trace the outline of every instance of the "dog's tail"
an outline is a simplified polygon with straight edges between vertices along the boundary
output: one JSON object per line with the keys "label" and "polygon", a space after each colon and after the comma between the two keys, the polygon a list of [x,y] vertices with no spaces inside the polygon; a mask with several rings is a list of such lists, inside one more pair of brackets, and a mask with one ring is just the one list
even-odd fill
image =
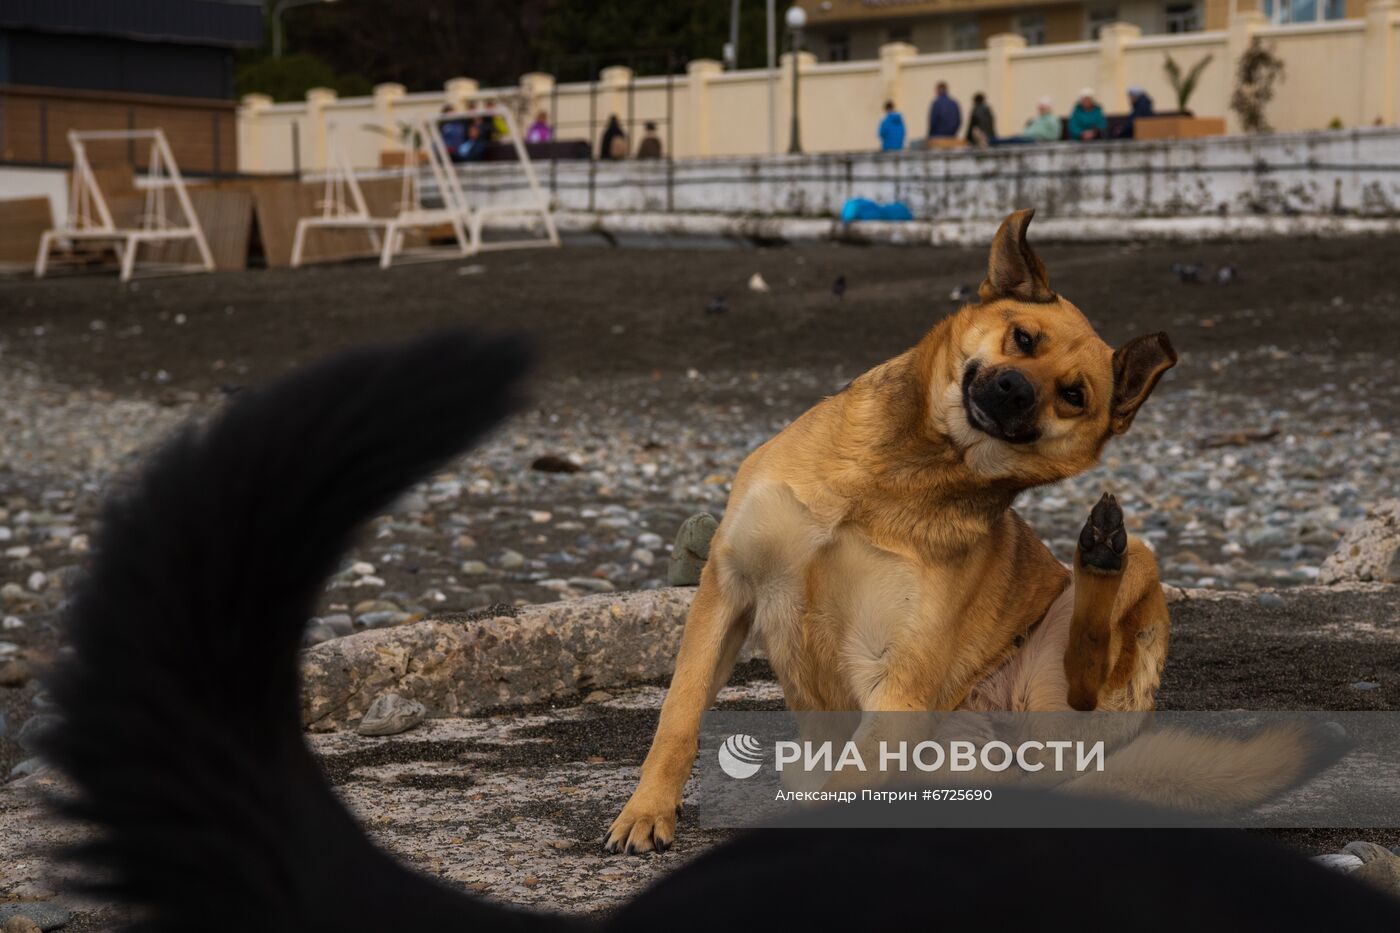
{"label": "dog's tail", "polygon": [[528,917],[477,902],[402,868],[372,845],[333,795],[299,733],[298,645],[316,595],[356,528],[411,484],[483,434],[514,407],[527,356],[522,342],[449,333],[402,345],[351,352],[239,397],[206,428],[188,427],[156,455],[134,487],[106,506],[91,572],[78,591],[67,620],[75,654],[57,668],[49,684],[63,720],[45,739],[43,751],[77,786],[66,812],[96,824],[99,834],[76,853],[98,868],[99,892],[134,905],[144,929],[205,931],[511,928]]}
{"label": "dog's tail", "polygon": [[1317,723],[1273,723],[1249,735],[1213,735],[1173,725],[1143,733],[1109,755],[1102,771],[1085,773],[1064,787],[1069,791],[1134,801],[1210,818],[1243,814],[1303,784],[1341,758],[1349,743]]}

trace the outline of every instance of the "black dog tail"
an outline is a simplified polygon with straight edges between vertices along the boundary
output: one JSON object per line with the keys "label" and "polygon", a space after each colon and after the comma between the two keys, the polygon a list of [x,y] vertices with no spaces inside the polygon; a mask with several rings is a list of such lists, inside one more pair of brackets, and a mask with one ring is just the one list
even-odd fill
{"label": "black dog tail", "polygon": [[415,481],[477,439],[513,408],[527,355],[521,342],[449,333],[402,345],[351,352],[239,397],[206,428],[189,427],[156,455],[134,487],[107,506],[91,572],[76,596],[67,622],[75,654],[56,671],[50,684],[63,724],[48,734],[43,752],[77,784],[66,811],[96,824],[99,835],[76,853],[100,870],[99,892],[135,906],[143,929],[209,931],[502,928],[549,921],[478,903],[407,871],[372,845],[332,794],[300,735],[297,648],[316,595],[357,527]]}

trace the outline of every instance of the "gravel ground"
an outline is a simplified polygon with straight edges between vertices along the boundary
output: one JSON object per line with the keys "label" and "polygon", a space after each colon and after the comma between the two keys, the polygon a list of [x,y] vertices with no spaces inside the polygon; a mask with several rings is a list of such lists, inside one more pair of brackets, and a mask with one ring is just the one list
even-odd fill
{"label": "gravel ground", "polygon": [[[910,343],[949,309],[949,290],[980,279],[984,251],[817,246],[785,249],[645,252],[579,248],[391,270],[359,265],[140,281],[125,287],[106,277],[0,282],[0,663],[15,654],[37,670],[59,649],[56,614],[85,553],[96,502],[144,448],[189,416],[204,417],[237,389],[354,342],[404,336],[455,323],[526,331],[541,345],[534,405],[473,454],[409,495],[369,528],[323,596],[316,638],[445,612],[660,584],[668,543],[681,519],[699,510],[721,514],[733,472],[744,455],[819,398]],[[1153,545],[1172,584],[1249,590],[1308,583],[1345,528],[1372,502],[1393,491],[1397,451],[1400,281],[1391,269],[1398,242],[1379,239],[1200,246],[1054,246],[1042,250],[1057,288],[1077,302],[1112,343],[1157,328],[1169,331],[1183,357],[1125,437],[1111,445],[1100,468],[1075,480],[1027,495],[1018,506],[1062,558],[1099,489],[1112,488],[1127,507],[1131,527]],[[1383,681],[1393,709],[1392,663],[1369,669],[1355,657],[1310,679],[1298,665],[1341,638],[1227,662],[1254,665],[1243,693],[1297,708],[1345,695],[1347,679]],[[1177,641],[1164,692],[1178,705],[1246,704],[1217,690],[1220,656],[1182,652]],[[43,701],[32,680],[0,691],[0,770],[25,758],[17,733]],[[1179,261],[1204,263],[1206,283],[1182,284],[1169,269]],[[568,458],[579,472],[550,474],[529,468],[543,454]],[[1215,282],[1213,270],[1228,263],[1239,275],[1229,286]],[[756,270],[773,287],[766,295],[744,285]],[[837,273],[850,283],[843,301],[829,291]],[[719,294],[727,298],[727,313],[704,313]]]}
{"label": "gravel ground", "polygon": [[[742,456],[819,398],[911,342],[950,308],[949,290],[979,277],[983,251],[817,246],[758,250],[632,251],[578,248],[381,271],[365,265],[144,280],[123,287],[107,276],[0,282],[0,640],[42,664],[57,646],[56,612],[83,557],[96,502],[139,452],[185,418],[209,414],[234,390],[354,342],[402,336],[454,324],[517,329],[534,335],[541,349],[534,407],[372,524],[326,591],[312,638],[413,620],[425,614],[660,584],[670,540],[682,519],[699,510],[721,514],[730,480]],[[1108,487],[1126,504],[1131,527],[1155,546],[1169,583],[1241,589],[1308,582],[1347,525],[1392,488],[1400,453],[1394,439],[1400,408],[1398,281],[1383,271],[1394,239],[1172,247],[1050,247],[1043,252],[1056,286],[1082,306],[1112,343],[1155,328],[1169,331],[1183,356],[1126,436],[1111,444],[1099,469],[1024,497],[1019,507],[1060,556],[1068,558],[1085,509]],[[13,733],[29,711],[29,689],[0,690],[0,712],[15,724],[0,733],[0,767],[20,760]],[[1184,285],[1170,272],[1173,261],[1202,262],[1206,282]],[[579,464],[576,473],[544,473],[529,468],[543,454]],[[1226,264],[1238,271],[1234,284],[1218,285],[1210,272]],[[773,290],[759,295],[745,285],[757,270]],[[843,301],[830,294],[836,273],[850,283]],[[728,298],[726,314],[705,313],[715,295]]]}

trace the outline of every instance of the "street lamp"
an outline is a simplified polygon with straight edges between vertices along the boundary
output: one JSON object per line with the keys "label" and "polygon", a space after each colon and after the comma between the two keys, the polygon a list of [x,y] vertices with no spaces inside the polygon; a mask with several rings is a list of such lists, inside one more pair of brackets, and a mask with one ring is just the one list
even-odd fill
{"label": "street lamp", "polygon": [[323,2],[327,3],[336,2],[336,0],[277,0],[273,8],[271,17],[272,37],[272,56],[276,59],[282,57],[283,35],[281,21],[281,14],[288,9]]}
{"label": "street lamp", "polygon": [[798,61],[802,30],[807,22],[807,15],[801,7],[795,5],[788,8],[785,15],[785,20],[790,33],[792,64],[792,95],[791,122],[789,154],[801,154],[799,110],[799,72]]}

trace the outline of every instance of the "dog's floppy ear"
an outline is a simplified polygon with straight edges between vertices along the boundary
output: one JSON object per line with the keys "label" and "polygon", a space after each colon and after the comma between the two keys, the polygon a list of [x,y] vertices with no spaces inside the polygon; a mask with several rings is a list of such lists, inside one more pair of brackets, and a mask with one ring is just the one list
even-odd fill
{"label": "dog's floppy ear", "polygon": [[988,275],[979,288],[979,297],[983,303],[1004,297],[1027,302],[1044,303],[1052,302],[1057,298],[1050,288],[1045,266],[1027,243],[1026,233],[1035,209],[1024,209],[1012,213],[1003,221],[993,241],[989,260]]}
{"label": "dog's floppy ear", "polygon": [[1165,332],[1137,337],[1115,351],[1113,358],[1114,389],[1110,417],[1110,428],[1113,434],[1122,434],[1129,429],[1138,410],[1152,392],[1160,377],[1178,361],[1178,356]]}

